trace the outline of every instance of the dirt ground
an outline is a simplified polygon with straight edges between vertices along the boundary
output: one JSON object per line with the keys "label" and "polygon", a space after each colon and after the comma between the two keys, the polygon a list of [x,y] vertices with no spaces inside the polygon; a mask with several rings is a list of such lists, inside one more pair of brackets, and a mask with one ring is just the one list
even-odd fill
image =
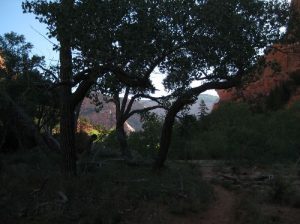
{"label": "dirt ground", "polygon": [[[242,220],[237,220],[238,207],[237,204],[240,199],[241,195],[246,195],[244,194],[238,193],[234,190],[230,190],[224,187],[219,183],[213,183],[214,192],[215,200],[212,204],[207,211],[201,214],[192,214],[185,217],[172,217],[169,223],[180,224],[242,224],[245,222]],[[300,208],[294,208],[289,206],[276,204],[261,204],[257,209],[268,218],[266,218],[267,223],[286,224],[295,224],[300,223]],[[215,166],[205,165],[200,168],[202,178],[208,181],[213,182],[217,175],[221,175],[213,168]],[[249,222],[252,223],[263,223],[259,220],[255,221],[255,218],[251,217],[254,221]]]}

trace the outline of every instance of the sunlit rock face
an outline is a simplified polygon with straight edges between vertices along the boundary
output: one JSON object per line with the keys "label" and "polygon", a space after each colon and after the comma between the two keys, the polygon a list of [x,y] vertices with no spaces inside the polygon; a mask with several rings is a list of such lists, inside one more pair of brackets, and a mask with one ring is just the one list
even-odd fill
{"label": "sunlit rock face", "polygon": [[[258,79],[246,85],[242,88],[238,89],[234,88],[227,90],[222,90],[218,91],[220,102],[233,101],[241,102],[239,101],[248,102],[262,102],[278,87],[285,85],[294,85],[286,105],[290,105],[294,102],[300,99],[300,85],[299,81],[300,77],[300,42],[296,42],[292,44],[274,45],[271,50],[265,55],[265,59],[267,63],[272,63],[276,65],[279,69],[275,69],[270,66],[265,67],[259,74]],[[300,0],[296,0],[292,2],[293,7],[300,13]]]}
{"label": "sunlit rock face", "polygon": [[289,45],[281,45],[274,46],[273,50],[266,56],[266,62],[276,62],[277,66],[279,65],[280,71],[274,70],[271,66],[267,66],[262,72],[258,80],[247,85],[238,91],[236,88],[218,91],[219,96],[221,102],[228,101],[253,101],[258,98],[263,97],[267,97],[272,90],[291,79],[291,75],[296,76],[296,75],[300,76],[300,43],[297,43]]}
{"label": "sunlit rock face", "polygon": [[1,51],[0,54],[0,69],[5,69],[5,63],[4,59],[1,55]]}

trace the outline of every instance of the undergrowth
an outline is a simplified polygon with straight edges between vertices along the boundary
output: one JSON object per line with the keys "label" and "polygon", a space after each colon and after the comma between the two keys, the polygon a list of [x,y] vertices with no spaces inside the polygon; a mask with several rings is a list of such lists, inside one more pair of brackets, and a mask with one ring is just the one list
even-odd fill
{"label": "undergrowth", "polygon": [[103,223],[107,224],[118,223],[166,223],[169,215],[184,215],[205,210],[212,197],[212,188],[200,178],[196,171],[187,165],[175,164],[171,163],[169,167],[160,172],[153,172],[150,167],[131,167],[120,161],[105,161],[91,172],[82,172],[75,178],[66,178],[61,175],[56,156],[50,156],[45,152],[37,150],[32,152],[1,156],[0,191],[0,214],[1,224],[22,223],[26,224],[41,223]]}

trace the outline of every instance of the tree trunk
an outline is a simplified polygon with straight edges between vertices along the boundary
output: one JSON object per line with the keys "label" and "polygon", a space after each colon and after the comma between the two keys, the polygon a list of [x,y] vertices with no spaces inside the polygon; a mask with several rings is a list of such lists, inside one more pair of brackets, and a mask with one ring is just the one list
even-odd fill
{"label": "tree trunk", "polygon": [[76,163],[75,140],[74,114],[75,109],[72,102],[72,98],[71,85],[70,86],[72,75],[72,60],[70,44],[67,41],[65,45],[61,44],[60,54],[61,70],[61,74],[60,72],[62,82],[65,83],[61,88],[60,107],[61,116],[60,123],[60,144],[63,154],[63,170],[66,175],[76,175]]}
{"label": "tree trunk", "polygon": [[72,107],[69,102],[68,102],[63,103],[62,101],[61,110],[60,131],[60,144],[63,154],[63,170],[65,174],[70,175],[76,175],[76,160],[75,143],[75,139],[74,118],[74,111]]}
{"label": "tree trunk", "polygon": [[124,129],[124,122],[118,122],[116,126],[117,139],[119,142],[122,157],[124,157],[126,159],[132,159],[132,155],[129,149],[128,148],[127,140],[127,136]]}
{"label": "tree trunk", "polygon": [[159,169],[163,167],[166,160],[171,141],[173,128],[174,121],[177,114],[184,106],[193,102],[194,101],[190,98],[179,98],[173,103],[165,117],[161,133],[160,142],[160,147],[157,159],[156,160],[154,166],[154,168]]}
{"label": "tree trunk", "polygon": [[76,175],[76,163],[75,140],[74,113],[75,107],[72,96],[72,80],[73,76],[72,65],[71,34],[72,36],[71,27],[71,21],[70,14],[72,14],[74,0],[62,0],[61,5],[63,12],[59,18],[58,25],[58,39],[60,43],[59,55],[60,57],[60,79],[63,84],[60,90],[60,110],[61,114],[60,125],[60,144],[63,154],[63,169],[64,173],[68,176]]}
{"label": "tree trunk", "polygon": [[244,71],[240,69],[235,76],[230,80],[222,82],[217,81],[215,82],[211,82],[205,83],[197,87],[192,88],[188,90],[177,99],[171,106],[165,118],[161,134],[160,143],[160,148],[159,153],[154,165],[154,168],[162,168],[167,157],[168,152],[171,140],[173,126],[177,113],[184,108],[184,106],[191,104],[195,102],[196,98],[194,98],[203,92],[210,89],[227,89],[237,85],[240,83],[240,80]]}

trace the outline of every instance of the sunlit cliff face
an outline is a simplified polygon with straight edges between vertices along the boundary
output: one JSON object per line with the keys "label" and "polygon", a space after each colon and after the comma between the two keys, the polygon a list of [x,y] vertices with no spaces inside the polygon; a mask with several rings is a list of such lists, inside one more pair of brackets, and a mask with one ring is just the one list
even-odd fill
{"label": "sunlit cliff face", "polygon": [[[268,97],[271,91],[290,80],[292,75],[300,74],[300,42],[298,41],[291,44],[278,45],[274,45],[272,51],[265,55],[266,62],[276,62],[280,67],[281,72],[275,72],[269,65],[265,68],[257,81],[250,83],[241,90],[238,91],[237,89],[222,90],[218,91],[219,96],[221,102],[232,101],[248,101],[253,102],[257,101],[261,98]],[[296,99],[300,99],[300,85],[293,93],[288,104],[292,103]],[[294,10],[300,14],[300,0],[293,0],[291,4]]]}

